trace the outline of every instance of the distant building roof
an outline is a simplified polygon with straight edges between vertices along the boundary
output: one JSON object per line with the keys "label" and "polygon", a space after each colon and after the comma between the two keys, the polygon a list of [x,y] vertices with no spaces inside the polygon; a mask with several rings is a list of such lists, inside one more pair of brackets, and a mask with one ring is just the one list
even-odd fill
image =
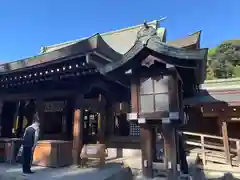
{"label": "distant building roof", "polygon": [[240,105],[240,78],[233,78],[231,79],[222,79],[205,81],[205,82],[202,86],[200,92],[199,92],[193,97],[185,99],[185,104],[188,105],[201,105],[215,103],[225,103],[229,105]]}
{"label": "distant building roof", "polygon": [[[200,46],[200,39],[201,31],[198,31],[194,33],[189,35],[189,36],[179,39],[171,41],[167,41],[167,44],[172,46],[179,47],[192,47],[190,46],[195,45]],[[199,46],[198,48],[200,48]]]}
{"label": "distant building roof", "polygon": [[201,89],[205,89],[209,91],[215,91],[226,90],[239,89],[240,91],[240,78],[233,78],[229,79],[224,79],[210,80],[206,80],[204,84],[203,83]]}

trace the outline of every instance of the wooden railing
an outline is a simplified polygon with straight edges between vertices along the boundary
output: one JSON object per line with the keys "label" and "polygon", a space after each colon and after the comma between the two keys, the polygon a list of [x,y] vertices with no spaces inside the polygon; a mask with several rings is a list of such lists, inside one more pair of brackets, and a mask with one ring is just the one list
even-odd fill
{"label": "wooden railing", "polygon": [[[227,164],[231,166],[240,166],[240,139],[229,138],[228,140],[229,146],[225,146],[224,147],[223,138],[224,137],[205,134],[189,132],[182,132],[186,138],[185,139],[185,143],[187,146],[187,150],[189,150],[189,152],[193,152],[198,154],[202,160],[203,165],[206,165],[207,162],[214,162],[223,164]],[[229,149],[224,148],[229,147]]]}

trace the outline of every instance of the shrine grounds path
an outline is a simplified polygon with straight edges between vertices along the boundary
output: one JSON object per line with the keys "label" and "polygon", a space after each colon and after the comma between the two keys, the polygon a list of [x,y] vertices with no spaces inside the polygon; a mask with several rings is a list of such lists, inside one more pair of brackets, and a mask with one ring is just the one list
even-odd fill
{"label": "shrine grounds path", "polygon": [[[21,171],[21,165],[0,164],[0,180],[61,180],[65,179],[72,180],[129,180],[133,179],[138,180],[142,180],[142,178],[132,177],[132,173],[136,176],[134,168],[131,173],[128,168],[121,165],[117,163],[110,163],[106,165],[106,167],[101,169],[93,168],[79,168],[75,167],[51,168],[38,167],[36,166],[31,169],[36,172],[31,175],[24,175]],[[221,170],[206,170],[204,171],[196,167],[190,167],[190,172],[193,180],[240,180],[240,170],[237,172],[233,172],[224,168]],[[128,162],[128,164],[134,165],[136,162],[139,166],[139,163],[135,158],[133,163]],[[157,179],[165,180],[165,178],[154,178]]]}
{"label": "shrine grounds path", "polygon": [[81,168],[73,167],[53,168],[33,167],[32,166],[32,170],[36,172],[35,173],[30,175],[24,175],[21,171],[21,165],[16,165],[0,164],[0,180],[64,180],[62,179],[67,180],[65,179],[72,180],[116,180],[116,179],[115,175],[121,179],[128,180],[132,179],[132,174],[127,173],[127,169],[123,167],[118,164],[114,164],[106,165],[106,167],[101,169],[93,168]]}

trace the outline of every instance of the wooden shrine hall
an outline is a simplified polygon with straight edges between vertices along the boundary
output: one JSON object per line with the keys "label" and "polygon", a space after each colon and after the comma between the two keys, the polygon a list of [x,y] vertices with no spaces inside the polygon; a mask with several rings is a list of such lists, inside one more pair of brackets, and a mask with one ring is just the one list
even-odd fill
{"label": "wooden shrine hall", "polygon": [[60,165],[79,164],[81,150],[84,144],[104,144],[106,148],[118,148],[141,149],[142,155],[142,167],[144,176],[153,177],[153,164],[156,158],[155,145],[156,129],[162,129],[165,141],[164,147],[165,151],[166,167],[169,175],[173,178],[177,176],[177,143],[175,139],[176,131],[180,125],[184,123],[184,116],[186,112],[183,103],[183,99],[191,97],[199,90],[199,86],[204,82],[207,53],[207,49],[201,49],[199,44],[200,32],[194,34],[177,42],[166,42],[166,31],[159,28],[159,22],[155,21],[128,29],[128,33],[122,35],[121,39],[131,37],[132,41],[126,50],[116,51],[116,46],[123,47],[127,41],[117,45],[109,41],[106,34],[99,34],[70,43],[51,50],[45,48],[41,55],[1,65],[0,70],[1,131],[1,138],[21,137],[25,126],[31,124],[33,113],[37,110],[40,120],[40,139],[39,144],[34,153],[34,160],[43,162],[43,165],[49,165],[54,152],[54,147],[58,147],[58,157],[55,161]]}
{"label": "wooden shrine hall", "polygon": [[188,105],[191,110],[190,114],[195,114],[194,118],[191,119],[187,125],[184,130],[185,131],[187,148],[190,154],[198,154],[201,159],[203,164],[205,168],[214,163],[229,166],[233,168],[240,166],[240,138],[239,129],[240,125],[239,122],[240,112],[239,104],[240,96],[239,92],[240,85],[239,87],[240,78],[231,78],[233,79],[228,79],[208,80],[203,84],[200,90],[196,93],[194,97],[186,98],[184,103]]}

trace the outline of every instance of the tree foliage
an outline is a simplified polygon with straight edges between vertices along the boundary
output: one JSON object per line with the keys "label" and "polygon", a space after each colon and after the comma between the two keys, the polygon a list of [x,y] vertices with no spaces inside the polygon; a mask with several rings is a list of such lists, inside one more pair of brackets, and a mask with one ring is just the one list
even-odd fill
{"label": "tree foliage", "polygon": [[240,75],[239,71],[240,61],[240,40],[234,40],[230,41],[226,41],[221,44],[215,48],[209,50],[208,54],[207,73],[207,79],[226,78],[236,77]]}

